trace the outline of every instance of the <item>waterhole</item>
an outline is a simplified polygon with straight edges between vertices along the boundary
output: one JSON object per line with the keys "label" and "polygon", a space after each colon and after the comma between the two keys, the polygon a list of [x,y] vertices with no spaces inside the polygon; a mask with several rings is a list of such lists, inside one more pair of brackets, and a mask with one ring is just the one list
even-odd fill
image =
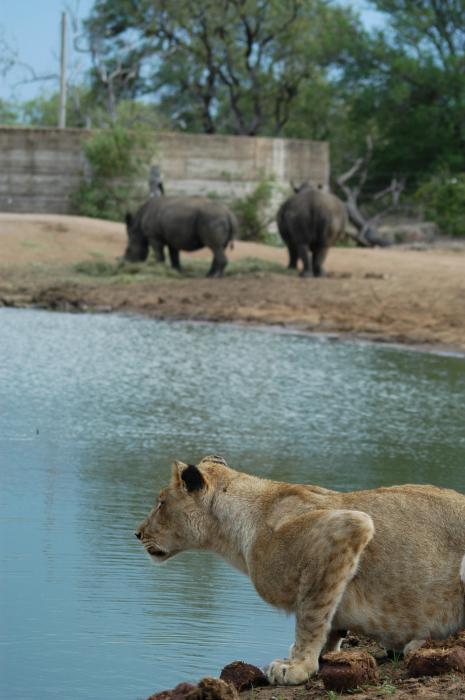
{"label": "waterhole", "polygon": [[367,344],[329,341],[302,335],[236,327],[166,322],[114,315],[78,315],[3,308],[0,313],[0,696],[11,699],[135,700],[180,682],[218,674],[223,665],[237,658],[259,665],[286,654],[293,637],[293,620],[263,604],[247,579],[212,554],[187,553],[158,568],[151,564],[132,533],[168,479],[173,458],[191,462],[211,453],[222,454],[233,467],[272,479],[311,483],[346,490],[409,482],[430,483],[465,491],[465,360]]}

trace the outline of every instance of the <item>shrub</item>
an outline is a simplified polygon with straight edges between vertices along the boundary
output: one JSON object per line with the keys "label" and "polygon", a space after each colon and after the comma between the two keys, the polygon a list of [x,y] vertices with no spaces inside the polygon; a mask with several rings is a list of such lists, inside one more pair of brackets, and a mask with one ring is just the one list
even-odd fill
{"label": "shrub", "polygon": [[88,176],[83,176],[78,190],[72,198],[72,206],[76,213],[87,216],[115,220],[121,220],[127,210],[139,204],[144,193],[138,192],[138,184],[143,176],[147,174],[149,164],[153,154],[153,139],[146,129],[127,129],[119,125],[114,125],[107,129],[97,131],[84,143],[84,152],[90,171]]}
{"label": "shrub", "polygon": [[254,190],[244,197],[234,200],[231,206],[238,219],[241,240],[267,241],[269,237],[268,230],[268,226],[273,219],[269,217],[269,204],[270,206],[273,190],[273,184],[272,180],[263,178],[257,185]]}
{"label": "shrub", "polygon": [[465,173],[460,174],[437,176],[421,186],[416,192],[415,197],[424,206],[426,216],[437,223],[442,233],[452,236],[465,236]]}

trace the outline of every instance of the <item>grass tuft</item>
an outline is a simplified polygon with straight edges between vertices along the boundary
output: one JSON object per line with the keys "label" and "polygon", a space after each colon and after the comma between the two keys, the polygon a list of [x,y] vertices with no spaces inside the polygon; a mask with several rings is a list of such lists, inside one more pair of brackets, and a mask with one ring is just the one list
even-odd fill
{"label": "grass tuft", "polygon": [[[158,263],[152,257],[146,262],[131,263],[124,261],[109,262],[102,259],[80,261],[73,266],[73,271],[80,275],[93,278],[112,278],[112,282],[127,282],[131,278],[145,279],[190,278],[200,278],[205,277],[211,265],[211,261],[192,259],[182,261],[182,272],[180,273],[172,268],[169,263]],[[229,263],[225,271],[225,276],[250,275],[262,273],[287,274],[295,275],[295,271],[290,271],[281,264],[251,257]]]}

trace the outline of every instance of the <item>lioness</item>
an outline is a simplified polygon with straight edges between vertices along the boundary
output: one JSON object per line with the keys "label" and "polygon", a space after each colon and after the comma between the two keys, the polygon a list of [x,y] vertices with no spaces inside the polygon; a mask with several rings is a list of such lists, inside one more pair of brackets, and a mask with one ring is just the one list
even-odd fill
{"label": "lioness", "polygon": [[288,484],[263,479],[232,470],[221,457],[208,456],[196,466],[174,462],[171,483],[160,492],[158,501],[136,533],[154,562],[160,563],[186,549],[209,549],[219,554],[250,577],[258,592],[268,603],[296,614],[296,637],[288,658],[272,661],[267,670],[271,683],[300,684],[318,670],[318,660],[322,650],[338,650],[341,639],[340,630],[349,629],[377,639],[389,650],[413,649],[428,637],[442,638],[464,627],[465,538],[465,497],[455,491],[428,486],[407,485],[344,493],[313,486]]}

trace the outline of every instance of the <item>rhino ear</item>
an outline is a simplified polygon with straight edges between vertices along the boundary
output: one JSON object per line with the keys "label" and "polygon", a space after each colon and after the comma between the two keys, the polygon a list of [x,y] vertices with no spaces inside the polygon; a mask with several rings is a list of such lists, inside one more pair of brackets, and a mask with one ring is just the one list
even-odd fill
{"label": "rhino ear", "polygon": [[173,465],[173,480],[176,486],[190,493],[200,490],[205,486],[205,480],[200,470],[194,465],[187,465],[184,463],[176,460]]}

